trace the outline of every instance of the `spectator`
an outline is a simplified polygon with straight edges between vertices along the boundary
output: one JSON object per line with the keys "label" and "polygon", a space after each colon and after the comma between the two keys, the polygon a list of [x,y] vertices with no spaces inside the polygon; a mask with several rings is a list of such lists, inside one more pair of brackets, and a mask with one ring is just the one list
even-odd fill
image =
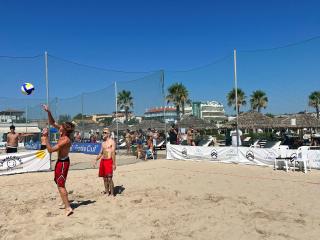
{"label": "spectator", "polygon": [[236,147],[237,145],[237,137],[238,139],[239,146],[243,145],[242,144],[241,142],[242,132],[239,128],[238,130],[238,134],[236,128],[234,125],[234,128],[231,132],[230,130],[230,135],[232,139],[232,146]]}
{"label": "spectator", "polygon": [[169,131],[169,140],[170,144],[177,144],[178,129],[177,129],[175,125],[172,125],[170,130]]}

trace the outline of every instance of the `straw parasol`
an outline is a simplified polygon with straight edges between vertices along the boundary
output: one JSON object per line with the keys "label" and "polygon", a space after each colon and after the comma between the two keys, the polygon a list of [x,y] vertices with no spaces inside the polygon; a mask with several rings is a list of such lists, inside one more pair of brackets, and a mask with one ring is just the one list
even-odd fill
{"label": "straw parasol", "polygon": [[275,118],[274,122],[274,126],[277,128],[293,128],[297,129],[306,128],[320,128],[320,120],[315,117],[309,114],[305,113],[301,114],[295,114],[282,118]]}
{"label": "straw parasol", "polygon": [[133,126],[132,129],[135,130],[140,130],[138,129],[146,130],[150,128],[153,129],[153,128],[157,130],[165,130],[165,123],[159,122],[161,121],[153,120],[143,120],[138,124]]}
{"label": "straw parasol", "polygon": [[[122,123],[118,123],[118,130],[121,131],[126,131],[124,130],[129,129],[129,126],[126,124]],[[115,122],[111,122],[113,123],[109,126],[108,127],[110,131],[116,131],[117,129],[117,123]]]}
{"label": "straw parasol", "polygon": [[212,123],[211,123],[208,121],[198,118],[194,116],[190,115],[191,116],[185,116],[178,122],[178,126],[181,128],[185,128],[192,127],[199,130],[202,129],[214,129],[217,127]]}
{"label": "straw parasol", "polygon": [[[264,115],[264,114],[258,112],[254,112],[253,111],[249,112],[241,113],[238,118],[238,127],[242,129],[266,129],[273,128],[274,123],[272,118]],[[236,119],[233,120],[225,124],[226,129],[227,128],[233,128],[236,123]]]}

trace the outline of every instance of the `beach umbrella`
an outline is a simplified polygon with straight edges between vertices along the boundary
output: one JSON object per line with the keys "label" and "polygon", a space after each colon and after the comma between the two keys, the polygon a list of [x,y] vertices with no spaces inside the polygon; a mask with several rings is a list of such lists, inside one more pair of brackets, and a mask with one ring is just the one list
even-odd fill
{"label": "beach umbrella", "polygon": [[192,127],[195,129],[199,130],[204,129],[202,130],[209,129],[214,129],[217,127],[212,123],[210,123],[210,122],[194,116],[190,115],[191,116],[185,116],[177,123],[180,128],[187,128]]}

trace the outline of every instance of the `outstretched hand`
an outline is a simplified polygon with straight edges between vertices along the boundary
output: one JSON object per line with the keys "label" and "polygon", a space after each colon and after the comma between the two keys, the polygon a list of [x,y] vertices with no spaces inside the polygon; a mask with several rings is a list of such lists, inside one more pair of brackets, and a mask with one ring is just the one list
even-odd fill
{"label": "outstretched hand", "polygon": [[47,112],[49,111],[49,109],[47,105],[43,104],[42,103],[43,110]]}

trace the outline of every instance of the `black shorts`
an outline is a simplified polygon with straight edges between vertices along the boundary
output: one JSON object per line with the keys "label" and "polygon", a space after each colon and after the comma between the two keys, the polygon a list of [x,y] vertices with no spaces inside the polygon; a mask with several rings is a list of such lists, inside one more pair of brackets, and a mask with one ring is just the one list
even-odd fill
{"label": "black shorts", "polygon": [[6,153],[17,153],[17,148],[11,147],[7,147],[6,149]]}

